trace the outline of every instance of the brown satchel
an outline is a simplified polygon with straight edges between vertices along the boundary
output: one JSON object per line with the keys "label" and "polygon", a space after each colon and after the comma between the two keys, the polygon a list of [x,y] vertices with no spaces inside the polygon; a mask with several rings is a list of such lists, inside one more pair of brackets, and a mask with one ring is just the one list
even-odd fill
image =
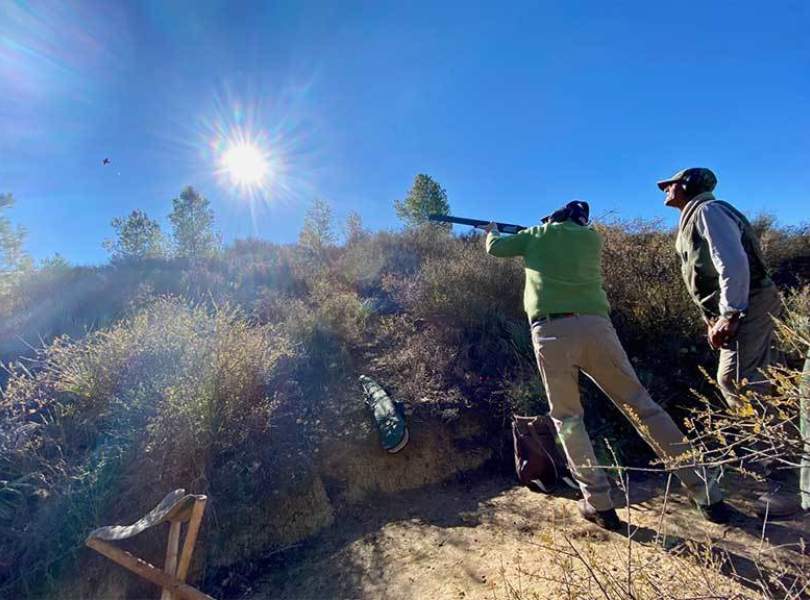
{"label": "brown satchel", "polygon": [[549,415],[529,416],[513,415],[512,425],[515,465],[518,478],[521,483],[533,490],[548,493],[559,483],[565,483],[576,490],[578,486],[572,479],[568,470],[566,460],[556,445],[557,432]]}

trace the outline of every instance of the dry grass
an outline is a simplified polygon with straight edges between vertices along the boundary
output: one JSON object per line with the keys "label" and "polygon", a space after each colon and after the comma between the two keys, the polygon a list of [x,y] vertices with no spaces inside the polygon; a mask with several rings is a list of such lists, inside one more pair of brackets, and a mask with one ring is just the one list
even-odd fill
{"label": "dry grass", "polygon": [[[343,247],[325,247],[316,262],[299,249],[246,240],[205,261],[146,261],[104,267],[43,269],[16,285],[2,313],[0,355],[9,362],[0,408],[0,593],[33,593],[74,572],[81,539],[91,527],[121,517],[123,503],[144,508],[170,486],[210,493],[222,503],[212,504],[208,561],[222,564],[239,558],[240,549],[269,545],[284,527],[257,533],[245,517],[246,501],[259,502],[291,474],[299,474],[301,495],[322,502],[312,456],[343,402],[353,394],[356,376],[363,371],[383,379],[387,389],[406,404],[433,403],[438,415],[464,407],[477,409],[494,423],[490,438],[475,441],[498,453],[507,411],[538,412],[544,406],[521,304],[522,272],[520,262],[487,258],[480,235],[454,237],[430,227],[404,232],[357,235]],[[699,369],[713,361],[679,277],[670,233],[656,224],[612,223],[601,228],[605,238],[605,279],[617,328],[641,376],[659,402],[683,404],[691,388],[708,391]],[[762,231],[775,268],[796,264],[809,254],[806,229],[781,229],[765,224]],[[587,423],[600,436],[626,440],[629,458],[647,462],[634,449],[641,445],[617,416]],[[790,298],[796,308],[787,326],[797,331],[808,313],[807,290]],[[328,503],[320,503],[312,527],[330,522]],[[240,547],[227,543],[229,526],[239,530]],[[598,401],[595,390],[585,388],[585,403]],[[796,378],[784,372],[786,385]],[[49,542],[44,532],[57,532]]]}
{"label": "dry grass", "polygon": [[3,589],[27,589],[58,573],[58,567],[73,557],[89,527],[99,523],[102,516],[130,505],[143,506],[154,496],[153,491],[185,487],[197,492],[209,492],[225,462],[249,459],[251,441],[268,437],[276,405],[284,400],[278,386],[285,380],[287,364],[295,355],[290,341],[270,326],[254,326],[235,310],[226,306],[210,310],[168,298],[159,299],[107,330],[99,331],[76,343],[62,337],[40,352],[32,370],[21,365],[14,368],[2,396],[1,462],[0,525],[2,529]]}

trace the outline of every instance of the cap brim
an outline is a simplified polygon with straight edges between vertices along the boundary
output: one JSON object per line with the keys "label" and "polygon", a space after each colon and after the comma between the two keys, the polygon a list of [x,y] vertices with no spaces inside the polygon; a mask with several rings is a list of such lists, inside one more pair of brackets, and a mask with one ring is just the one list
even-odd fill
{"label": "cap brim", "polygon": [[657,182],[657,186],[661,191],[665,191],[666,187],[667,187],[671,184],[676,182],[680,180],[678,179],[665,179],[667,180],[662,180]]}

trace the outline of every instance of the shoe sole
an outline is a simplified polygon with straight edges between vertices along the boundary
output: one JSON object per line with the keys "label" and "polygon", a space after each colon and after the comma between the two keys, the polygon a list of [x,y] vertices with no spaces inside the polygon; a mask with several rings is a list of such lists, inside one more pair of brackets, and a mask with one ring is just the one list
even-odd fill
{"label": "shoe sole", "polygon": [[400,452],[408,444],[409,440],[409,432],[407,428],[406,428],[402,439],[397,445],[391,448],[386,450],[388,453],[393,454]]}

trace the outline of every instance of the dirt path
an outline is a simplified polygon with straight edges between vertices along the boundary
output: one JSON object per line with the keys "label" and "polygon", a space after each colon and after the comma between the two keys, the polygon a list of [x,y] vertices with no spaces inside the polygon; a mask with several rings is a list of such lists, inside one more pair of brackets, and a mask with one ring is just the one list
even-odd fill
{"label": "dirt path", "polygon": [[[291,599],[362,598],[500,599],[588,597],[583,586],[585,567],[576,557],[565,556],[574,549],[620,583],[627,579],[627,536],[603,531],[579,519],[573,493],[563,497],[544,496],[516,486],[509,478],[480,479],[474,482],[448,484],[379,500],[373,504],[358,506],[333,529],[306,547],[281,557],[249,596]],[[756,562],[772,564],[775,559],[801,561],[804,557],[797,545],[802,537],[810,539],[810,515],[799,515],[795,520],[768,524],[765,530],[766,541],[761,543],[762,523],[755,518],[750,500],[755,490],[733,494],[729,501],[737,509],[733,523],[721,527],[701,520],[679,492],[669,497],[666,517],[662,518],[664,479],[650,479],[632,484],[631,523],[639,526],[633,535],[631,562],[636,570],[632,576],[636,584],[683,591],[682,597],[710,593],[717,597],[760,597],[752,584],[745,587],[700,564],[719,560],[717,554],[704,553],[693,545],[707,542],[727,552],[726,572],[732,569],[744,577],[756,578]],[[658,534],[660,522],[667,533],[665,542]],[[627,522],[629,512],[622,508],[619,515]],[[601,597],[598,589],[592,586],[593,597]],[[727,481],[726,490],[735,485]]]}

